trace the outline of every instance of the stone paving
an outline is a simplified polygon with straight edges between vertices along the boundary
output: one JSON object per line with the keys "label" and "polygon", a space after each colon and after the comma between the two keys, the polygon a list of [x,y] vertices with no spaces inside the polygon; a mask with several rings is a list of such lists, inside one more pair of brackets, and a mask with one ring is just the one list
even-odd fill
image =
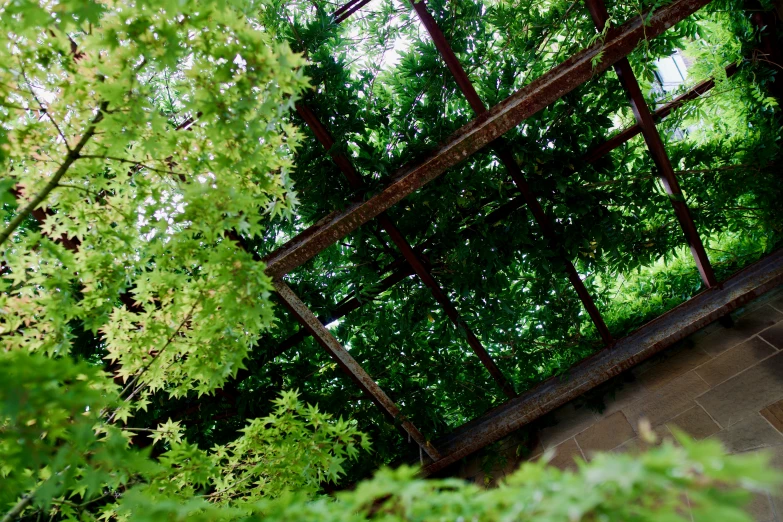
{"label": "stone paving", "polygon": [[[605,398],[606,408],[601,415],[587,408],[568,404],[548,416],[544,423],[547,427],[537,430],[538,440],[528,458],[536,458],[552,447],[556,453],[551,465],[563,468],[575,468],[574,458],[589,459],[598,451],[634,451],[643,445],[637,434],[640,419],[646,419],[660,439],[672,437],[669,427],[676,427],[697,439],[712,438],[719,440],[731,454],[764,450],[773,453],[773,465],[783,470],[783,286],[732,314],[736,324],[729,329],[714,323],[684,341],[632,370],[629,380],[609,398]],[[500,445],[502,458],[485,472],[477,458],[464,463],[459,475],[486,484],[499,480],[519,464],[515,449],[519,443],[513,436]],[[783,522],[783,491],[780,498],[757,495],[748,509],[758,522]]]}

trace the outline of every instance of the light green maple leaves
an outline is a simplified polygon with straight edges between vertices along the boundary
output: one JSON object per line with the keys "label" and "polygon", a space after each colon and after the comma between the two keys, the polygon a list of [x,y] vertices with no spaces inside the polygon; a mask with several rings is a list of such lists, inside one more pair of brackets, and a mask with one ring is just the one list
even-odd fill
{"label": "light green maple leaves", "polygon": [[[29,222],[11,231],[11,238],[0,246],[7,269],[3,274],[5,292],[0,297],[0,342],[4,348],[43,351],[52,355],[68,353],[73,320],[104,337],[108,360],[118,363],[118,375],[155,391],[165,388],[177,396],[194,389],[200,394],[216,389],[237,372],[262,331],[274,321],[269,301],[271,286],[262,265],[225,236],[237,232],[250,236],[260,234],[268,217],[289,213],[296,198],[288,172],[292,167],[291,152],[298,142],[297,130],[285,121],[299,93],[308,85],[302,70],[303,60],[284,44],[277,43],[254,22],[253,13],[262,6],[251,3],[140,2],[129,8],[125,2],[62,2],[55,4],[22,1],[3,6],[0,76],[0,98],[9,101],[0,112],[3,130],[3,168],[11,177],[2,187],[17,189],[20,203],[35,198],[82,142],[89,138],[43,205],[47,214],[38,235]],[[74,253],[53,243],[62,237],[72,241]],[[4,212],[10,219],[16,210],[9,205]]]}

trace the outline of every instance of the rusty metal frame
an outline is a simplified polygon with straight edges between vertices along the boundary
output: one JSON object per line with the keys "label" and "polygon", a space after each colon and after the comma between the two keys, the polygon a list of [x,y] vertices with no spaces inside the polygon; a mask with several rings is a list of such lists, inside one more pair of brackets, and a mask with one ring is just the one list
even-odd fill
{"label": "rusty metal frame", "polygon": [[[395,420],[431,459],[423,474],[432,474],[476,450],[499,439],[537,417],[663,349],[783,281],[783,252],[779,252],[728,279],[719,287],[684,201],[678,201],[682,194],[651,114],[625,57],[645,38],[652,38],[709,3],[709,0],[680,0],[608,31],[604,40],[575,55],[488,111],[423,2],[412,1],[414,6],[477,118],[457,131],[446,143],[422,160],[399,169],[393,183],[374,196],[324,218],[264,259],[281,301],[386,415]],[[608,347],[572,368],[572,378],[567,382],[552,378],[519,397],[508,393],[504,376],[500,381],[492,369],[494,363],[476,338],[475,346],[456,311],[422,260],[384,211],[469,156],[489,145],[499,149],[495,151],[522,195],[492,212],[503,218],[520,207],[523,201],[528,205],[549,243],[559,250],[554,227],[530,189],[518,164],[506,147],[498,146],[504,133],[613,64],[629,94],[638,123],[587,154],[584,161],[591,162],[641,132],[645,138],[682,226],[708,290],[615,343],[571,262],[563,256],[567,274]],[[375,217],[404,256],[405,263],[383,281],[386,289],[416,272],[456,325],[464,327],[470,344],[511,399],[490,412],[466,424],[433,445],[408,421],[400,418],[399,409],[325,327],[325,323],[362,305],[357,298],[346,299],[330,317],[319,320],[280,278]],[[311,110],[301,104],[296,108],[328,153],[335,141]],[[715,83],[708,80],[656,111],[659,118],[710,89]],[[347,155],[329,153],[355,190],[364,185]],[[369,1],[353,0],[334,12],[335,23],[341,22]],[[606,18],[601,0],[586,0],[600,30]],[[278,346],[279,352],[305,337],[302,330]]]}
{"label": "rusty metal frame", "polygon": [[[709,288],[715,287],[718,282],[703,244],[692,218],[690,211],[677,179],[652,115],[628,59],[624,57],[614,63],[614,69],[623,88],[627,93],[637,124],[640,128],[648,149],[659,172],[660,179],[669,198],[682,229],[703,282]],[[587,6],[598,32],[603,32],[609,17],[603,0],[584,0]]]}
{"label": "rusty metal frame", "polygon": [[[564,266],[568,278],[605,344],[610,345],[614,342],[612,336],[599,311],[572,262],[568,259],[562,246],[558,241],[554,225],[533,193],[519,165],[502,137],[493,144],[495,154],[503,165],[514,183],[520,192],[550,247],[559,254],[560,259]],[[454,78],[458,86],[474,112],[478,116],[485,114],[487,109],[439,26],[428,10],[425,1],[412,0],[413,6],[423,25],[430,35],[434,44]]]}
{"label": "rusty metal frame", "polygon": [[783,250],[779,250],[739,272],[723,282],[721,286],[708,289],[643,326],[633,333],[617,341],[613,349],[605,349],[571,368],[568,379],[553,377],[530,390],[460,427],[447,436],[435,441],[442,457],[436,462],[426,465],[423,470],[424,476],[436,473],[452,463],[487,445],[499,440],[532,421],[577,397],[592,388],[634,366],[783,283]]}
{"label": "rusty metal frame", "polygon": [[263,259],[267,264],[267,274],[277,279],[305,263],[314,256],[442,174],[449,168],[461,162],[525,120],[626,56],[645,38],[653,38],[707,4],[710,0],[677,0],[646,15],[636,17],[622,26],[609,31],[605,38],[568,59],[460,129],[444,144],[424,158],[399,169],[392,183],[376,195],[363,202],[358,202],[341,211],[330,214]]}
{"label": "rusty metal frame", "polygon": [[[693,87],[688,91],[663,105],[653,112],[654,121],[660,121],[690,101],[697,99],[715,86],[715,79],[708,79]],[[582,159],[583,163],[591,164],[641,133],[641,128],[638,124],[634,124],[589,151]],[[389,266],[385,271],[396,269],[392,274],[382,280],[378,286],[378,293],[382,293],[414,273],[411,267],[405,264],[404,258],[399,258],[394,266]],[[324,324],[330,324],[367,303],[367,299],[361,300],[355,297],[350,297],[338,304],[330,315],[318,319]],[[526,204],[524,196],[518,196],[503,204],[487,216],[487,223],[496,223],[512,214]],[[283,341],[271,350],[270,358],[274,358],[280,355],[306,338],[309,334],[304,328]],[[726,69],[727,78],[733,76],[738,69],[736,64],[731,64]],[[416,250],[422,250],[421,246]]]}

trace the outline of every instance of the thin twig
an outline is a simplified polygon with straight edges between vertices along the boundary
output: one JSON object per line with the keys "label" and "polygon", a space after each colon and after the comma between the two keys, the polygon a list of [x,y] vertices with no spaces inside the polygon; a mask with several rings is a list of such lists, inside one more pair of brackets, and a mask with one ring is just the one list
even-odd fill
{"label": "thin twig", "polygon": [[55,128],[63,141],[65,148],[70,152],[71,150],[69,146],[65,135],[59,126],[35,93],[32,84],[26,75],[24,67],[20,61],[19,65],[24,79],[33,98],[37,103],[42,113],[46,115],[49,120]]}
{"label": "thin twig", "polygon": [[[172,343],[175,337],[177,336],[184,326],[192,317],[193,312],[200,301],[201,293],[198,299],[195,300],[188,313],[178,326],[176,330],[170,335],[165,344],[139,372],[131,380],[123,389],[120,393],[120,397],[125,394],[128,390],[132,388],[139,379],[151,366],[158,358]],[[128,402],[142,389],[147,385],[145,384],[135,389],[124,401]],[[107,421],[107,423],[111,423],[119,409],[118,407],[112,414]]]}
{"label": "thin twig", "polygon": [[93,119],[88,129],[73,149],[70,149],[64,161],[43,189],[33,199],[24,209],[19,212],[9,224],[0,234],[0,246],[4,243],[19,226],[48,196],[58,185],[60,180],[65,174],[74,162],[81,157],[80,152],[95,133],[97,124],[104,118],[104,109],[108,106],[108,102],[102,102],[97,114]]}
{"label": "thin twig", "polygon": [[166,174],[173,174],[179,176],[187,176],[185,172],[180,172],[169,169],[163,169],[152,167],[145,163],[135,160],[125,158],[110,156],[91,154],[87,154],[79,156],[84,159],[100,159],[125,163],[133,165],[140,169],[146,169],[155,172]]}
{"label": "thin twig", "polygon": [[27,506],[32,502],[33,498],[34,492],[30,492],[22,497],[5,515],[0,522],[11,522],[16,519]]}

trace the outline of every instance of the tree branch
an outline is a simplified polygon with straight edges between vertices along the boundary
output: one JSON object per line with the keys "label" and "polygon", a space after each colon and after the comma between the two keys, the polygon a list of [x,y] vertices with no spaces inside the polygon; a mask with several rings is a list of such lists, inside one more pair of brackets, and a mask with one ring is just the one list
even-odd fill
{"label": "tree branch", "polygon": [[11,522],[16,519],[27,506],[32,502],[33,498],[33,493],[31,492],[22,497],[5,515],[0,522]]}
{"label": "tree branch", "polygon": [[102,102],[99,108],[98,114],[94,117],[88,129],[74,148],[69,150],[65,160],[58,169],[46,185],[33,199],[24,209],[19,212],[9,224],[0,234],[0,246],[4,243],[25,219],[29,215],[38,207],[59,184],[60,180],[76,160],[80,158],[80,152],[95,133],[97,125],[104,117],[104,110],[108,106],[108,102]]}

